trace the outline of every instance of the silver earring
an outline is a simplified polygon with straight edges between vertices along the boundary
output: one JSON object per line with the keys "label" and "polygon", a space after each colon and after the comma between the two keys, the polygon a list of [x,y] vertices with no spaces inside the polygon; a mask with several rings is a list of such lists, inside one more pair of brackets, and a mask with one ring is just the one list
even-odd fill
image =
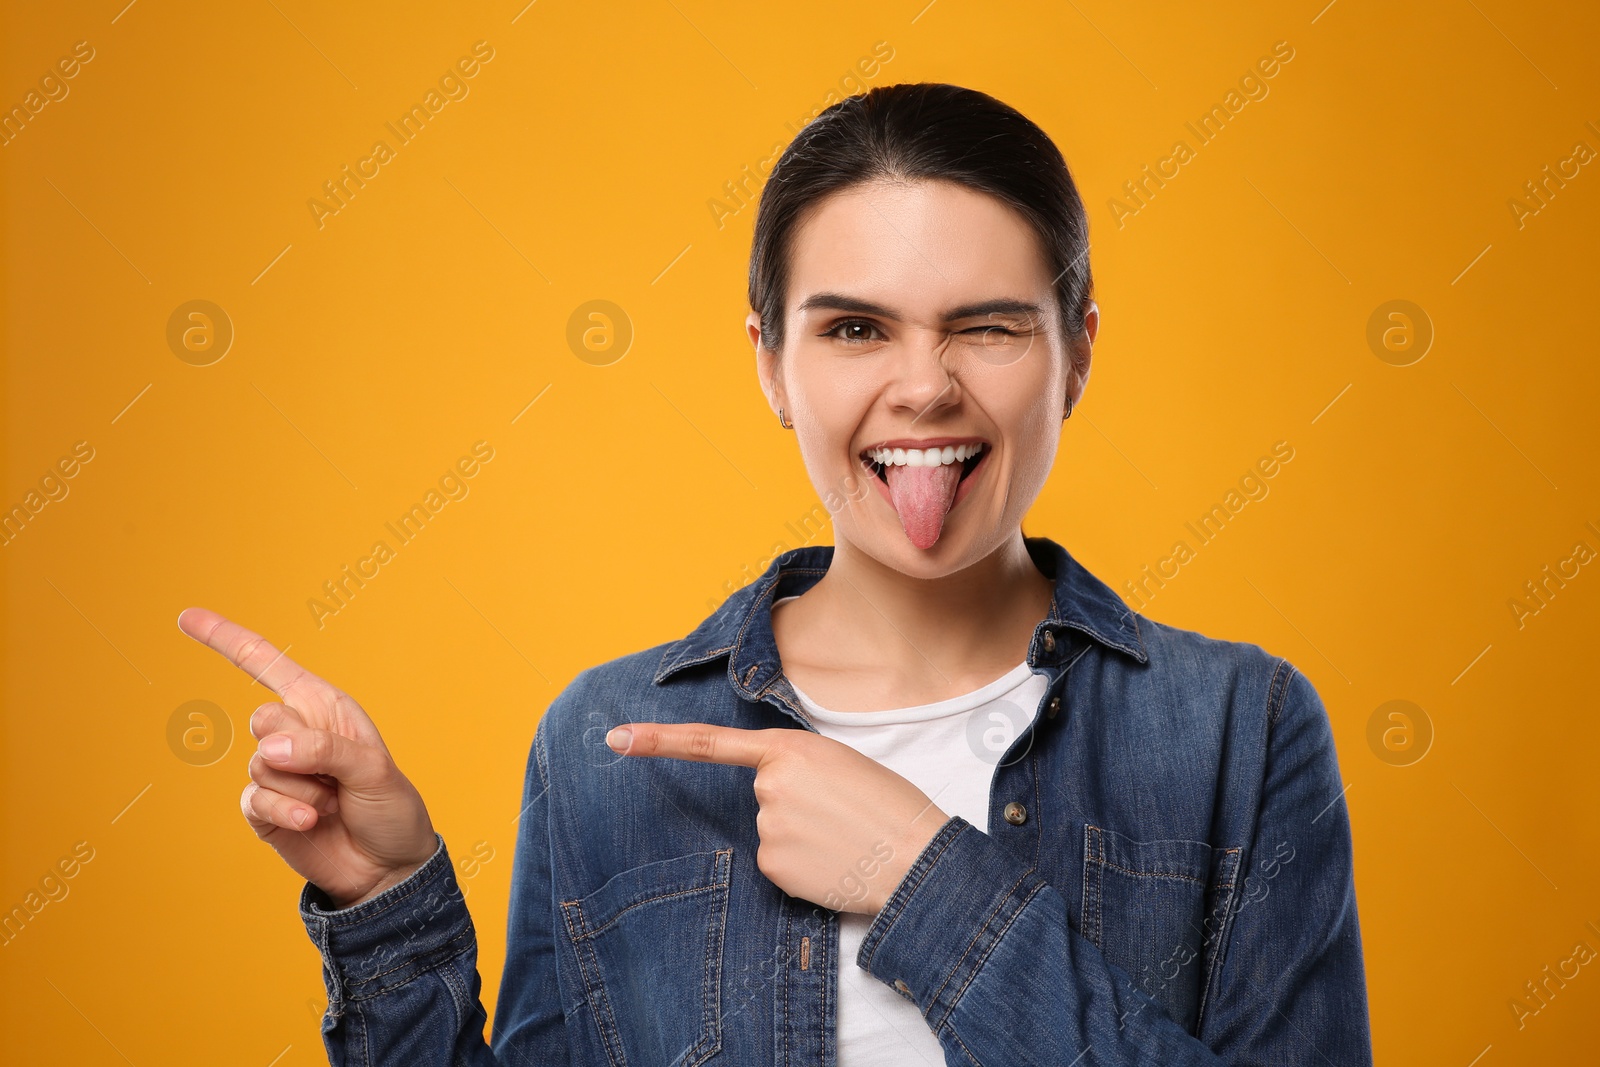
{"label": "silver earring", "polygon": [[1065,412],[1063,416],[1063,421],[1071,417],[1073,406],[1073,397],[1068,393],[1066,400]]}
{"label": "silver earring", "polygon": [[778,418],[781,426],[785,429],[793,429],[793,423],[785,419],[783,410],[780,406],[778,410]]}

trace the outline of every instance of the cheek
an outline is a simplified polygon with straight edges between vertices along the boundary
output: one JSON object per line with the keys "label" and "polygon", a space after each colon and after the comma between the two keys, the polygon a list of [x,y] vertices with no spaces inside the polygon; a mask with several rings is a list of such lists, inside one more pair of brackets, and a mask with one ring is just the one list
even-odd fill
{"label": "cheek", "polygon": [[1021,482],[1042,485],[1053,465],[1060,436],[1060,426],[1048,406],[1034,405],[1019,415],[1015,424],[1016,432],[1011,435],[1009,441],[1013,449],[1017,477]]}
{"label": "cheek", "polygon": [[789,402],[787,413],[795,422],[803,453],[808,463],[847,451],[881,386],[865,364],[829,361],[801,351],[790,365],[785,380],[785,392]]}

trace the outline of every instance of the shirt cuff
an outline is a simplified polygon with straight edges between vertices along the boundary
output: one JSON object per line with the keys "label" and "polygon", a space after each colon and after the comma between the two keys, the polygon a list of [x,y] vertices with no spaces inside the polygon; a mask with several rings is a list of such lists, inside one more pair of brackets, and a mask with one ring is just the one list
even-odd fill
{"label": "shirt cuff", "polygon": [[436,831],[437,848],[432,856],[410,876],[365,901],[345,908],[334,908],[328,895],[308,880],[298,898],[302,921],[321,955],[331,1015],[340,1016],[347,1001],[366,999],[399,987],[475,945],[475,933],[443,839]]}
{"label": "shirt cuff", "polygon": [[920,1006],[930,1026],[937,1027],[953,1008],[972,976],[1017,915],[1045,882],[1029,865],[958,814],[947,821],[923,849],[865,932],[856,957],[857,964]]}

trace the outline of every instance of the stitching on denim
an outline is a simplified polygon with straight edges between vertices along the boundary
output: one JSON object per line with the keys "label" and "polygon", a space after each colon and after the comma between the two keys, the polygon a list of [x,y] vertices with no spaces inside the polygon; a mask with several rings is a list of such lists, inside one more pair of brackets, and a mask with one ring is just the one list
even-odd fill
{"label": "stitching on denim", "polygon": [[1167,871],[1138,871],[1123,867],[1110,861],[1100,860],[1101,864],[1105,867],[1132,876],[1142,878],[1162,878],[1192,882],[1203,887],[1209,884],[1203,879],[1196,878],[1190,875]]}
{"label": "stitching on denim", "polygon": [[[869,972],[881,942],[888,937],[903,914],[905,903],[927,876],[928,872],[949,847],[953,840],[969,827],[963,827],[948,835],[926,865],[919,871],[915,871],[916,877],[915,884],[907,885],[904,879],[885,904],[885,910],[892,905],[898,905],[894,910],[889,924],[873,947],[867,961]],[[906,878],[909,879],[912,872],[908,872]]]}
{"label": "stitching on denim", "polygon": [[748,630],[760,613],[763,604],[769,601],[778,583],[785,575],[826,574],[826,568],[795,568],[781,571],[775,578],[764,585],[742,621],[734,642],[730,649],[741,648]]}
{"label": "stitching on denim", "polygon": [[[668,898],[723,889],[728,886],[725,880],[682,890],[678,890],[660,894],[631,903],[618,911],[601,926],[587,929],[584,933],[576,936],[573,940],[589,939],[613,925],[625,913],[645,904]],[[581,911],[581,900],[561,901],[562,908],[572,908]]]}
{"label": "stitching on denim", "polygon": [[[1103,834],[1110,832],[1098,827],[1093,827],[1100,836],[1100,853],[1097,861],[1104,866],[1135,877],[1158,877],[1187,880],[1209,888],[1209,870],[1206,877],[1199,877],[1181,872],[1159,868],[1151,870],[1134,870],[1105,859]],[[1134,842],[1138,844],[1150,844],[1156,842]],[[1238,851],[1238,849],[1231,849],[1227,851]],[[1210,850],[1213,846],[1205,845]],[[1198,845],[1203,842],[1192,842]]]}
{"label": "stitching on denim", "polygon": [[1104,831],[1100,827],[1085,825],[1085,866],[1082,934],[1098,947],[1103,948],[1103,923],[1102,902],[1103,896],[1102,875],[1104,863]]}
{"label": "stitching on denim", "polygon": [[[1084,619],[1071,620],[1070,624],[1081,629],[1108,647],[1112,647],[1131,655],[1135,654],[1125,641],[1106,637],[1091,624]],[[1149,658],[1141,640],[1138,645],[1139,654]]]}
{"label": "stitching on denim", "polygon": [[[1031,865],[1035,870],[1039,869],[1041,863],[1044,816],[1045,810],[1040,785],[1040,758],[1037,751],[1032,751],[1030,759],[1035,801],[1034,838],[1033,859]],[[1038,738],[1038,728],[1036,722],[1031,728],[1035,731],[1034,740]]]}
{"label": "stitching on denim", "polygon": [[[762,590],[742,621],[734,642],[718,649],[697,653],[683,652],[669,664],[665,659],[672,650],[669,648],[657,670],[653,680],[657,685],[679,669],[714,659],[721,655],[732,652],[740,646],[763,601],[769,598],[780,582],[787,576],[806,575],[825,575],[828,568],[797,567],[793,568],[780,568],[779,572]],[[684,637],[678,644],[688,640]]]}
{"label": "stitching on denim", "polygon": [[[374,992],[364,992],[358,995],[347,994],[347,999],[352,1002],[366,999],[401,987],[458,956],[476,943],[474,928],[470,925],[436,948],[407,958],[396,965],[385,970],[361,978],[355,983],[363,989],[387,976],[403,972],[410,972],[405,980],[381,987]],[[451,949],[459,944],[459,948]]]}
{"label": "stitching on denim", "polygon": [[[769,682],[764,685],[762,689],[755,693],[752,699],[761,700],[771,693],[781,681],[786,680],[780,664],[780,668]],[[783,693],[779,693],[775,696],[785,706],[797,713],[807,722],[811,721],[810,716],[801,708],[791,701]]]}
{"label": "stitching on denim", "polygon": [[[837,996],[830,1000],[830,987],[837,983],[827,981],[817,982],[818,998],[822,1019],[827,1032],[834,1033],[837,1028]],[[829,934],[826,945],[830,963],[835,970],[841,966],[855,961],[840,960],[840,924],[836,917],[830,916],[825,922],[825,929]],[[824,1046],[825,1053],[828,1039],[824,1037]]]}
{"label": "stitching on denim", "polygon": [[[1017,889],[1035,872],[1030,868],[1021,875],[995,904],[967,945],[958,956],[955,965],[945,977],[930,999],[928,1011],[939,1003],[952,978],[963,968],[974,949],[985,937],[996,918],[1014,898]],[[1020,907],[994,934],[982,955],[967,971],[966,975],[940,1020],[941,1024],[952,1014],[961,997],[974,978],[994,944],[1015,919],[1015,915],[1020,913]],[[1029,900],[1037,890],[1036,886],[1028,896]]]}
{"label": "stitching on denim", "polygon": [[[1267,723],[1269,727],[1274,726],[1281,716],[1286,700],[1287,690],[1297,669],[1285,659],[1280,657],[1275,667],[1269,686],[1267,701]],[[1278,684],[1281,676],[1284,680],[1282,686]]]}
{"label": "stitching on denim", "polygon": [[731,649],[742,647],[743,641],[750,627],[754,622],[763,604],[769,600],[775,588],[775,583],[768,583],[762,588],[741,622]]}
{"label": "stitching on denim", "polygon": [[704,652],[697,655],[682,654],[670,664],[663,662],[658,668],[654,680],[657,684],[679,669],[709,661],[732,650],[733,646],[729,645],[721,648]]}
{"label": "stitching on denim", "polygon": [[361,1051],[361,1062],[368,1067],[377,1067],[372,1057],[370,1031],[366,1021],[365,1012],[357,1008],[352,1014],[355,1028],[359,1036]]}
{"label": "stitching on denim", "polygon": [[[577,956],[585,995],[594,1014],[608,1058],[614,1067],[626,1067],[626,1058],[621,1046],[621,1035],[600,971],[597,952],[594,947],[596,935],[608,929],[626,912],[645,903],[668,898],[710,891],[719,891],[720,901],[707,921],[705,949],[700,971],[702,990],[702,1018],[698,1033],[684,1055],[683,1067],[694,1067],[708,1059],[722,1048],[720,1008],[721,998],[721,972],[720,957],[724,952],[733,847],[715,850],[715,873],[712,882],[694,888],[655,895],[624,907],[599,927],[590,927],[582,907],[582,898],[560,902],[569,938]],[[712,936],[720,916],[721,928]],[[719,960],[712,960],[713,949],[718,953]],[[715,983],[708,980],[715,970]]]}
{"label": "stitching on denim", "polygon": [[[335,927],[351,926],[371,920],[383,915],[406,902],[413,896],[431,886],[452,869],[448,859],[447,847],[441,844],[436,846],[437,852],[428,862],[441,861],[436,869],[412,885],[407,886],[393,898],[374,910],[357,914],[340,915],[338,911],[316,913],[319,919]],[[351,907],[353,911],[367,907],[379,898],[373,899]],[[399,885],[407,885],[403,880]],[[437,839],[442,842],[442,835]],[[389,889],[398,888],[392,885]]]}
{"label": "stitching on denim", "polygon": [[1092,865],[1090,861],[1090,855],[1093,827],[1086,825],[1083,846],[1083,859],[1081,879],[1080,921],[1079,928],[1081,934],[1092,941],[1088,924],[1088,911]]}
{"label": "stitching on denim", "polygon": [[[683,1067],[692,1067],[707,1060],[722,1048],[722,1022],[720,1013],[723,961],[726,950],[725,941],[731,882],[731,872],[733,847],[717,850],[717,876],[723,891],[720,896],[720,904],[715,907],[716,918],[708,925],[706,956],[702,978],[705,1000],[701,1034],[694,1047],[703,1047],[703,1054],[685,1063]],[[716,938],[712,938],[709,933],[714,924],[717,928]],[[712,958],[714,940],[716,959]],[[714,974],[715,981],[708,980]]]}
{"label": "stitching on denim", "polygon": [[540,780],[541,789],[543,793],[548,793],[549,785],[545,752],[547,739],[543,737],[540,729],[546,720],[547,716],[541,716],[540,723],[536,726],[533,746],[535,767]]}
{"label": "stitching on denim", "polygon": [[[1237,863],[1235,863],[1230,875],[1230,880],[1224,883],[1219,883],[1214,887],[1219,890],[1234,888],[1235,883],[1233,879],[1237,874]],[[1223,850],[1225,855],[1232,855],[1236,857],[1243,851],[1238,847],[1233,848],[1227,848]]]}
{"label": "stitching on denim", "polygon": [[1205,1021],[1205,1013],[1209,1003],[1209,996],[1217,970],[1217,962],[1221,954],[1221,940],[1230,924],[1227,914],[1231,907],[1238,870],[1238,859],[1242,850],[1238,848],[1225,849],[1224,855],[1234,857],[1233,867],[1229,872],[1228,881],[1217,886],[1219,900],[1224,913],[1224,924],[1215,933],[1215,940],[1210,947],[1211,961],[1204,974],[1195,1018],[1195,1034],[1199,1033]]}
{"label": "stitching on denim", "polygon": [[453,1029],[458,1031],[461,1018],[465,1011],[467,992],[463,984],[450,966],[440,966],[433,969],[433,973],[441,980],[450,996],[452,1005],[455,1009],[457,1026]]}
{"label": "stitching on denim", "polygon": [[[789,987],[792,979],[786,966],[778,980],[779,1005],[777,1009],[779,1033],[788,1034],[789,1020]],[[793,932],[793,918],[789,907],[785,903],[781,908],[783,943],[787,944]],[[778,1043],[777,1054],[782,1057],[780,1067],[786,1067],[789,1061],[789,1042],[781,1039]]]}
{"label": "stitching on denim", "polygon": [[[1267,770],[1267,757],[1271,752],[1272,728],[1281,714],[1288,687],[1296,670],[1284,657],[1278,657],[1269,683],[1266,705],[1267,735],[1263,743],[1262,778],[1261,788],[1264,792]],[[1231,905],[1235,889],[1230,887],[1223,912],[1223,927],[1218,931],[1216,949],[1205,979],[1205,988],[1208,992],[1224,963],[1236,925],[1236,912]],[[1196,1034],[1203,1024],[1207,998],[1203,996],[1196,1022]],[[1258,830],[1261,811],[1259,803],[1255,815]],[[1283,685],[1279,685],[1280,677],[1284,679]],[[1243,853],[1242,849],[1229,850]],[[1236,878],[1239,867],[1235,869]]]}
{"label": "stitching on denim", "polygon": [[1139,614],[1130,610],[1129,615],[1133,623],[1135,640],[1137,641],[1140,649],[1144,653],[1147,659],[1149,654],[1142,637],[1142,631],[1139,625]]}
{"label": "stitching on denim", "polygon": [[972,1052],[970,1048],[962,1041],[959,1035],[953,1028],[947,1027],[945,1031],[954,1043],[958,1045],[963,1053],[974,1067],[983,1067],[982,1063],[977,1058]]}
{"label": "stitching on denim", "polygon": [[563,909],[584,989],[584,999],[588,1004],[600,1037],[601,1044],[612,1067],[626,1067],[626,1061],[621,1049],[615,1016],[598,973],[598,961],[592,940],[580,940],[572,936],[572,914],[576,911],[579,925],[584,924],[580,908],[567,908],[564,903]]}
{"label": "stitching on denim", "polygon": [[[945,1013],[946,1020],[954,1011],[998,944],[1033,900],[1048,884],[1040,880],[1018,903],[1016,907],[990,939],[980,956],[969,970],[967,977],[952,998],[950,1009]],[[1027,875],[1035,872],[1029,870],[1012,888],[1006,899],[1010,902],[1017,886],[1027,879]]]}

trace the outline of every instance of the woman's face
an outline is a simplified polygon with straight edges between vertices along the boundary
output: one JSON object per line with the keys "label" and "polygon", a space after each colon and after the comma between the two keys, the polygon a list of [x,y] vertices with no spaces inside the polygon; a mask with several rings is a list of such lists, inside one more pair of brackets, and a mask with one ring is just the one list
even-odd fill
{"label": "woman's face", "polygon": [[900,572],[931,579],[963,569],[983,559],[1014,535],[1045,481],[1055,457],[1066,396],[1080,396],[1099,314],[1091,308],[1077,343],[1082,377],[1068,375],[1070,340],[1061,335],[1049,267],[1032,229],[1018,213],[995,198],[950,181],[860,184],[829,196],[803,217],[791,244],[784,345],[781,357],[760,346],[758,315],[747,318],[764,392],[791,422],[811,481],[833,514],[836,537]]}

